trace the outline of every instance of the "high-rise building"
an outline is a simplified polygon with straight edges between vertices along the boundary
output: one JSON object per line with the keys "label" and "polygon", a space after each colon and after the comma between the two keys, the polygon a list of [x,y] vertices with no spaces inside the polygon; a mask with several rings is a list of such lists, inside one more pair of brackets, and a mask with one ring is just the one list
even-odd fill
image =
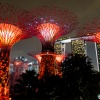
{"label": "high-rise building", "polygon": [[92,63],[94,70],[99,71],[100,63],[100,44],[96,43],[97,42],[85,41],[78,38],[73,38],[65,39],[66,38],[58,40],[55,42],[55,52],[58,53],[67,55],[68,53],[72,53],[85,54],[85,55],[90,57],[92,60],[91,59]]}

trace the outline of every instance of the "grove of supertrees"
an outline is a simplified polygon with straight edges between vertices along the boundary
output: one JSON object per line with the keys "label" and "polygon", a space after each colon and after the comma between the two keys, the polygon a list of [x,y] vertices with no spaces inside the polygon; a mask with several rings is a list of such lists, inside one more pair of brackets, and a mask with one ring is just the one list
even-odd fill
{"label": "grove of supertrees", "polygon": [[8,4],[0,4],[0,100],[8,100],[9,98],[9,71],[10,54],[11,49],[14,44],[20,40],[23,39],[33,36],[34,34],[28,31],[27,27],[25,27],[22,18],[26,19],[26,22],[29,17],[25,17],[27,16],[27,12],[23,11],[19,10],[21,9],[16,9],[15,7]]}
{"label": "grove of supertrees", "polygon": [[[77,24],[78,24],[76,15],[68,10],[55,7],[41,7],[33,9],[29,12],[35,14],[36,17],[33,22],[31,21],[29,26],[30,30],[36,34],[36,35],[40,40],[42,44],[42,51],[40,55],[41,55],[41,60],[40,69],[42,73],[44,73],[43,71],[44,69],[44,72],[47,67],[48,69],[52,71],[50,71],[50,75],[55,73],[55,65],[54,61],[55,61],[56,54],[54,54],[54,44],[55,40],[59,38],[60,36],[71,33],[76,28]],[[43,70],[41,70],[42,68]],[[43,77],[43,74],[42,75]]]}

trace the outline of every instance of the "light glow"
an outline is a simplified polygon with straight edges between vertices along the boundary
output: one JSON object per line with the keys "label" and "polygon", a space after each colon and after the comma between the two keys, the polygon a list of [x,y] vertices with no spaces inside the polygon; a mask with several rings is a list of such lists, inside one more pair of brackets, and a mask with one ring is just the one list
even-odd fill
{"label": "light glow", "polygon": [[19,40],[20,40],[20,37],[19,37],[22,33],[21,29],[13,25],[9,24],[2,23],[1,25],[0,23],[0,39],[1,45],[12,45]]}
{"label": "light glow", "polygon": [[18,66],[22,65],[22,61],[14,61],[14,65],[17,66]]}
{"label": "light glow", "polygon": [[96,35],[96,39],[100,41],[100,33],[99,31]]}
{"label": "light glow", "polygon": [[35,55],[35,57],[38,61],[40,63],[41,62],[41,58],[43,58],[39,55]]}
{"label": "light glow", "polygon": [[56,61],[60,63],[61,63],[61,62],[64,58],[66,56],[62,55],[56,55]]}
{"label": "light glow", "polygon": [[40,24],[37,28],[39,32],[40,32],[43,37],[45,41],[51,41],[55,35],[59,32],[60,29],[59,26],[55,25],[57,24],[47,23],[42,23],[44,24]]}

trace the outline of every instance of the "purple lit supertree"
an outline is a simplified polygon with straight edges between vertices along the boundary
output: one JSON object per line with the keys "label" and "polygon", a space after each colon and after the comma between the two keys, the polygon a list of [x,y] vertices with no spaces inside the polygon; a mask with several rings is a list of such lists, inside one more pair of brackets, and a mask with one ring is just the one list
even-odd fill
{"label": "purple lit supertree", "polygon": [[14,6],[10,6],[9,4],[0,4],[0,100],[9,100],[9,68],[10,56],[10,52],[13,45],[20,40],[23,39],[30,37],[32,37],[34,34],[29,31],[27,27],[24,27],[25,21],[23,22],[22,18],[24,18],[24,21],[26,17],[26,21],[27,22],[28,17],[25,16],[27,16],[27,13],[24,11],[22,11],[18,9],[18,11],[15,7],[14,9]]}
{"label": "purple lit supertree", "polygon": [[[55,7],[39,7],[41,8],[36,8],[31,10],[30,13],[36,14],[35,15],[36,17],[33,22],[32,21],[29,27],[32,32],[36,33],[36,35],[40,40],[42,44],[42,53],[40,54],[42,58],[41,59],[41,65],[40,70],[43,69],[45,71],[43,68],[48,68],[48,69],[51,74],[54,73],[55,73],[54,68],[55,65],[54,64],[55,59],[54,48],[54,44],[55,40],[59,38],[60,36],[71,33],[76,28],[77,24],[78,24],[76,15],[75,15],[71,12],[68,10]],[[41,72],[43,72],[42,70]]]}
{"label": "purple lit supertree", "polygon": [[49,52],[54,52],[54,44],[55,40],[59,38],[60,36],[71,33],[74,29],[75,31],[75,29],[77,25],[78,24],[76,15],[68,10],[55,7],[42,7],[34,9],[33,9],[29,12],[35,14],[36,18],[35,18],[33,23],[31,20],[31,23],[29,27],[31,31],[35,32],[37,37],[41,40],[42,44],[42,52],[51,51]]}

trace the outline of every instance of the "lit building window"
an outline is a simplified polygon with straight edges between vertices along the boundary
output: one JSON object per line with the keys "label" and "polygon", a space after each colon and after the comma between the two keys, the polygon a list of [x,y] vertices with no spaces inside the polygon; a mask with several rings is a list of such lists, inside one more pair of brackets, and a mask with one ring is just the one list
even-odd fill
{"label": "lit building window", "polygon": [[61,44],[60,43],[56,43],[54,46],[55,53],[60,54],[61,54]]}
{"label": "lit building window", "polygon": [[71,44],[72,46],[72,51],[73,53],[82,54],[86,54],[85,47],[85,41],[83,40],[72,40]]}

